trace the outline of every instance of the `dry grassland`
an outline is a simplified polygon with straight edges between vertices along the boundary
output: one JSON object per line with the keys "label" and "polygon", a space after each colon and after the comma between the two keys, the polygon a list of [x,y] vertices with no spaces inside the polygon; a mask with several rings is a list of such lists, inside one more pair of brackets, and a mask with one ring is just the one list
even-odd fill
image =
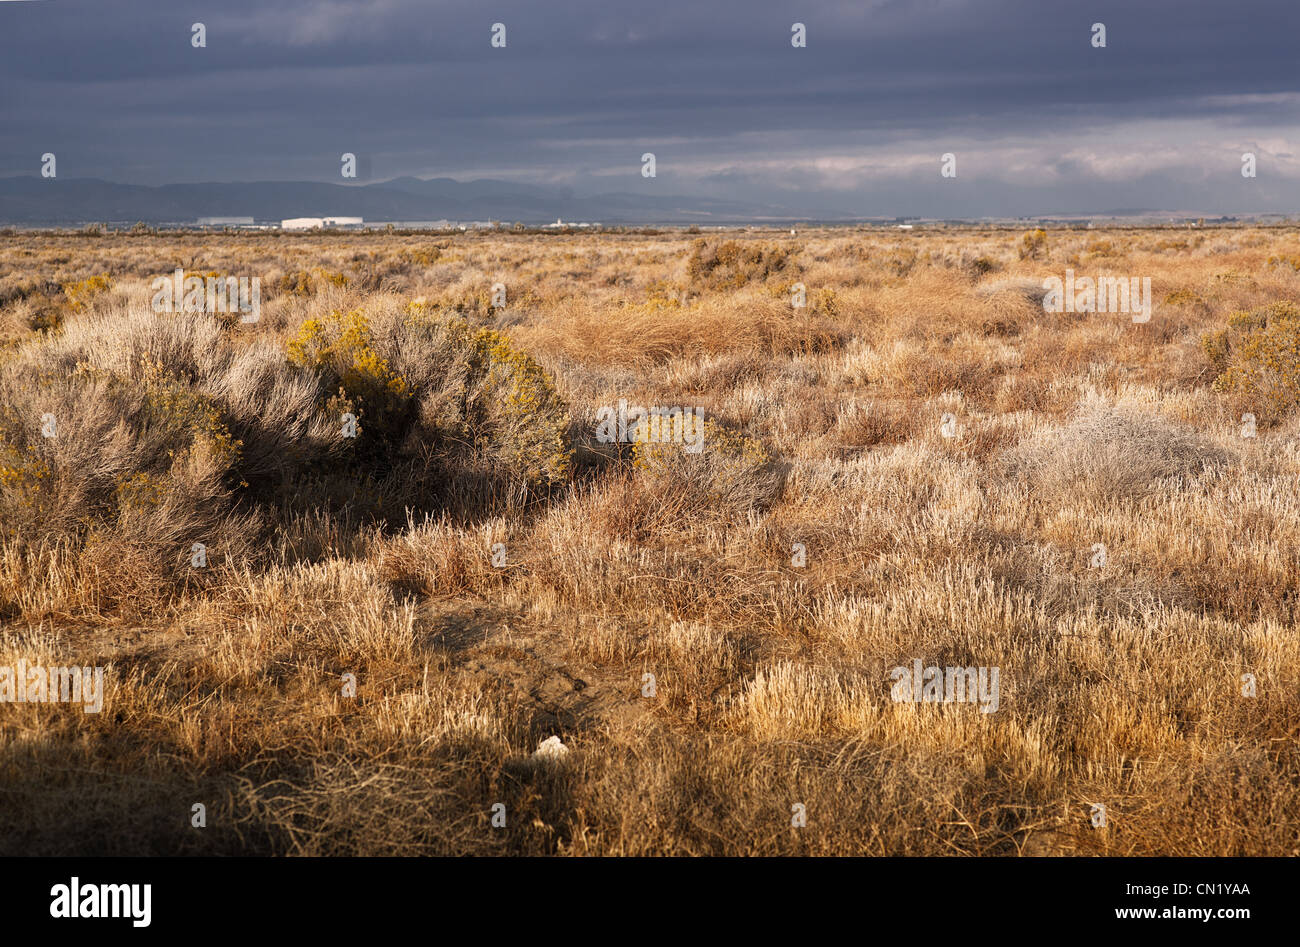
{"label": "dry grassland", "polygon": [[[1300,235],[1294,229],[1051,231],[1043,242],[998,230],[595,234],[0,235],[0,664],[104,665],[108,696],[99,715],[68,704],[0,703],[0,853],[197,854],[1300,855],[1300,415]],[[700,455],[597,440],[596,412],[619,403],[701,408],[710,421]],[[150,282],[177,269],[261,279],[260,322],[204,313],[154,313]],[[1117,314],[1044,312],[1041,284],[1066,272],[1151,277],[1156,310],[1147,324]],[[913,663],[1000,669],[1000,707],[892,701],[890,670]],[[558,763],[531,758],[551,735],[570,749]],[[359,437],[340,437],[342,414],[359,418]],[[1244,412],[1257,416],[1257,437],[1242,437]],[[794,283],[806,286],[807,307],[791,307]],[[193,804],[206,806],[206,828],[191,827]],[[205,545],[206,567],[191,566],[193,543]]]}

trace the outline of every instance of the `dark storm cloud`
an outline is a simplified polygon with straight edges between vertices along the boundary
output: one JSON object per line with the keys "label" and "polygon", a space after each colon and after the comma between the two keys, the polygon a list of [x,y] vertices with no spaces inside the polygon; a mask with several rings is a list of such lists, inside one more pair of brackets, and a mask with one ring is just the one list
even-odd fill
{"label": "dark storm cloud", "polygon": [[[338,155],[347,150],[368,158],[373,175],[493,176],[569,184],[581,191],[662,189],[761,200],[778,193],[818,209],[852,205],[858,213],[1006,214],[1148,206],[1294,211],[1297,203],[1295,35],[1300,16],[1291,2],[1065,2],[1014,0],[849,3],[824,0],[658,0],[642,3],[463,2],[266,0],[150,2],[49,0],[0,6],[0,175],[33,173],[46,150],[59,154],[60,176],[90,176],[147,184],[200,180],[338,179]],[[1244,189],[1237,169],[1243,148],[1260,152],[1261,175]],[[643,150],[657,153],[660,177],[648,182],[638,175]],[[939,155],[958,154],[958,180],[939,181]],[[1092,22],[1106,23],[1107,48],[1094,50],[1088,41]],[[790,25],[807,24],[808,49],[790,48]],[[507,24],[507,49],[488,45],[492,22]],[[190,24],[207,25],[207,49],[190,47]]]}

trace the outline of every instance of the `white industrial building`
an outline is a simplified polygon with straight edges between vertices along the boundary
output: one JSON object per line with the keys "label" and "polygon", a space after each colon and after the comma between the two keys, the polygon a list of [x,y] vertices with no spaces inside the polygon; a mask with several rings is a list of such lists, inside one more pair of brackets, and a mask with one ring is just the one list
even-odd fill
{"label": "white industrial building", "polygon": [[285,219],[281,221],[281,230],[307,230],[312,229],[363,226],[363,217],[305,217],[299,218]]}
{"label": "white industrial building", "polygon": [[600,223],[580,222],[566,222],[559,218],[555,222],[550,224],[542,225],[542,229],[561,229],[580,228],[584,229],[600,227]]}

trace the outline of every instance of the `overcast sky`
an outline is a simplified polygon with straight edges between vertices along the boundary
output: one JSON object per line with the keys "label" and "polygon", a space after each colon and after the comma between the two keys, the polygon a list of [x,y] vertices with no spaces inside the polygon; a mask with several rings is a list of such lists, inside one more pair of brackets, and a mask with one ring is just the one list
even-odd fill
{"label": "overcast sky", "polygon": [[[0,176],[38,173],[43,152],[57,153],[59,178],[94,177],[140,185],[198,181],[307,180],[341,182],[339,155],[350,151],[369,161],[371,180],[404,175],[507,179],[572,187],[579,195],[618,191],[713,195],[872,215],[1025,215],[1151,208],[1219,213],[1300,211],[1300,0],[599,0],[29,0],[0,0]],[[1258,177],[1242,178],[1242,152],[1257,154]],[[791,47],[791,24],[806,24],[807,48]],[[641,154],[656,154],[657,178],[641,177]],[[944,152],[956,154],[957,178],[939,175]],[[206,49],[191,46],[191,24],[206,24]],[[496,21],[506,25],[506,48],[489,44]],[[1106,48],[1091,45],[1094,22],[1106,26]]]}

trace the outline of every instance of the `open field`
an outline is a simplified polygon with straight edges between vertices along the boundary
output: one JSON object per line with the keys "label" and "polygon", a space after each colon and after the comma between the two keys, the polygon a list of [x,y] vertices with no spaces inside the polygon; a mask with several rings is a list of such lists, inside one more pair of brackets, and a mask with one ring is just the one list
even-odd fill
{"label": "open field", "polygon": [[[7,854],[932,854],[1297,855],[1300,846],[1300,232],[1290,229],[888,232],[843,230],[690,234],[0,234],[0,665],[104,666],[104,711],[63,703],[0,703],[0,852]],[[175,272],[260,279],[260,318],[153,310],[153,279]],[[1152,315],[1044,311],[1043,280],[1069,271],[1151,279]],[[703,447],[601,441],[597,418],[621,403],[703,409]],[[891,669],[925,665],[999,669],[998,705],[894,701]],[[553,735],[570,750],[555,763],[531,757]]]}

